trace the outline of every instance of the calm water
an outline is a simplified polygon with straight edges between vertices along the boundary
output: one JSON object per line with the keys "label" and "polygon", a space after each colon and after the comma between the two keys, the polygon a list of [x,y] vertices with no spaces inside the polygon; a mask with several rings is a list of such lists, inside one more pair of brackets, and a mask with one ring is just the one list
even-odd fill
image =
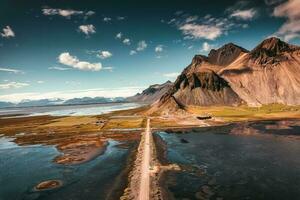
{"label": "calm water", "polygon": [[[118,143],[114,141],[110,141],[108,148],[104,154],[89,162],[83,164],[70,166],[59,165],[52,162],[53,158],[59,154],[55,148],[50,146],[37,146],[39,145],[20,147],[6,138],[0,138],[0,200],[80,200],[85,199],[94,200],[106,199],[110,193],[116,194],[119,188],[114,191],[114,187],[120,178],[120,174],[126,165],[126,161],[133,146],[132,142],[129,148],[122,148],[118,147]],[[33,189],[34,186],[42,181],[50,179],[58,179],[63,181],[63,186],[53,190],[35,192]]]}
{"label": "calm water", "polygon": [[86,115],[95,115],[100,114],[107,113],[118,110],[123,110],[140,107],[142,105],[135,103],[109,103],[105,104],[100,104],[80,105],[76,105],[54,106],[33,107],[15,108],[1,108],[0,111],[0,115],[16,114],[20,114],[32,116],[43,115],[62,116],[69,115],[73,116]]}
{"label": "calm water", "polygon": [[[184,170],[180,172],[169,172],[166,177],[165,185],[176,199],[228,199],[232,200],[239,199],[251,199],[296,200],[300,199],[300,129],[299,122],[294,122],[282,121],[280,122],[269,122],[253,123],[241,125],[232,125],[216,128],[205,128],[192,132],[181,134],[160,132],[158,133],[167,145],[167,159],[172,163],[176,163],[182,166]],[[251,136],[233,135],[231,134],[240,134],[241,132],[254,133],[256,134]]]}

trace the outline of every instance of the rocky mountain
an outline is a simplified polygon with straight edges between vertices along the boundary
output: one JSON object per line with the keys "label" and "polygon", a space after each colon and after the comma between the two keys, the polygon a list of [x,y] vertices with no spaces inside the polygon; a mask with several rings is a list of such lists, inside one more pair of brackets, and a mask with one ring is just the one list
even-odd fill
{"label": "rocky mountain", "polygon": [[126,102],[125,98],[121,97],[110,98],[100,97],[93,97],[95,98],[89,97],[85,97],[81,98],[74,98],[66,100],[58,99],[50,99],[30,100],[22,100],[21,102],[17,103],[4,102],[0,102],[0,108],[17,107],[27,107],[44,106],[63,105],[79,105],[88,104],[105,103],[109,103]]}
{"label": "rocky mountain", "polygon": [[29,107],[38,106],[42,106],[57,105],[63,103],[63,100],[61,99],[47,99],[33,100],[25,99],[18,103],[13,105],[15,107]]}
{"label": "rocky mountain", "polygon": [[263,104],[280,103],[290,105],[296,105],[300,104],[300,47],[288,44],[276,38],[270,38],[265,40],[251,51],[242,55],[225,68],[219,71],[218,74],[228,81],[233,90],[250,106],[258,106]]}
{"label": "rocky mountain", "polygon": [[0,101],[0,108],[9,107],[15,106],[14,105],[14,104],[9,102]]}
{"label": "rocky mountain", "polygon": [[131,102],[139,102],[148,103],[152,103],[156,101],[161,98],[161,96],[167,92],[171,87],[172,86],[172,82],[170,81],[168,81],[162,84],[157,84],[149,86],[148,88],[142,91],[142,93],[139,93],[131,97],[128,97],[127,100]]}
{"label": "rocky mountain", "polygon": [[93,97],[84,97],[82,98],[75,98],[67,100],[62,104],[67,105],[71,105],[88,104],[105,103],[111,103],[124,102],[125,100],[125,98],[119,97],[113,98],[97,97],[91,98]]}
{"label": "rocky mountain", "polygon": [[232,106],[244,103],[250,106],[259,106],[263,104],[278,103],[293,105],[300,104],[300,47],[288,44],[277,38],[272,37],[265,40],[252,50],[249,51],[232,43],[227,44],[218,49],[212,49],[208,56],[200,55],[196,55],[193,59],[190,65],[186,67],[176,80],[173,85],[149,111],[162,110],[163,108],[172,109],[177,109],[192,105],[202,106],[217,105],[227,105]]}

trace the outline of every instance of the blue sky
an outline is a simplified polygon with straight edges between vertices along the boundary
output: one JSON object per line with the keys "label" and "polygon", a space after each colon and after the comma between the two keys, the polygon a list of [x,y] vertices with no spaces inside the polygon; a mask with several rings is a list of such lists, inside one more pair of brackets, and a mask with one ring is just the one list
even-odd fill
{"label": "blue sky", "polygon": [[262,0],[236,1],[232,0],[224,1],[203,0],[169,1],[139,1],[135,0],[102,2],[94,0],[76,1],[42,1],[2,0],[0,4],[0,101],[19,101],[23,99],[64,98],[91,96],[100,96],[111,97],[132,95],[153,84],[175,79],[178,74],[188,65],[195,54],[208,54],[211,48],[217,48],[228,42],[232,42],[250,50],[266,37],[275,36],[294,44],[300,44],[300,0]]}

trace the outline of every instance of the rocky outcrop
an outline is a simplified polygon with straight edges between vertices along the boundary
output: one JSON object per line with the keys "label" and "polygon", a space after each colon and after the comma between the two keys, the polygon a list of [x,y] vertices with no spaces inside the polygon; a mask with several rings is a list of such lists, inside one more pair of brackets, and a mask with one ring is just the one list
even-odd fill
{"label": "rocky outcrop", "polygon": [[172,90],[165,96],[173,97],[182,105],[199,105],[203,106],[216,105],[236,105],[241,102],[239,98],[224,79],[219,76],[213,71],[207,70],[209,71],[204,71],[185,73],[180,75],[175,82]]}
{"label": "rocky outcrop", "polygon": [[229,44],[226,44],[222,47],[216,50],[214,49],[211,50],[208,56],[209,60],[209,62],[213,64],[222,66],[226,66],[230,64],[243,53],[248,53],[248,50],[245,49],[232,43],[227,43]]}
{"label": "rocky outcrop", "polygon": [[149,87],[140,93],[137,94],[131,97],[128,97],[126,101],[135,102],[152,103],[156,101],[161,98],[161,96],[167,92],[171,87],[172,86],[172,82],[170,81],[168,81],[162,84],[157,84],[149,86]]}
{"label": "rocky outcrop", "polygon": [[250,59],[254,61],[254,63],[259,64],[265,65],[266,64],[273,64],[278,63],[283,61],[287,61],[290,57],[289,55],[295,51],[300,49],[299,48],[299,47],[292,45],[286,43],[277,38],[273,37],[270,38],[265,40],[251,51],[249,55],[250,55]]}

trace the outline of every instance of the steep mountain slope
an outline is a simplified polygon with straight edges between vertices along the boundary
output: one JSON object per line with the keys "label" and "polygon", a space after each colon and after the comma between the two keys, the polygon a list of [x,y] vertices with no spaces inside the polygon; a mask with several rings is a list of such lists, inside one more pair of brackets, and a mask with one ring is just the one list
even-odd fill
{"label": "steep mountain slope", "polygon": [[193,59],[191,64],[183,70],[173,85],[150,110],[153,112],[156,110],[165,110],[170,111],[178,110],[190,105],[204,106],[215,105],[237,105],[243,103],[253,106],[258,106],[263,104],[278,103],[293,105],[300,105],[300,47],[288,44],[276,38],[273,37],[265,40],[250,52],[243,48],[231,43],[227,44],[216,50],[211,50],[208,56],[196,55]]}
{"label": "steep mountain slope", "polygon": [[237,105],[242,103],[242,101],[238,96],[231,88],[227,81],[218,75],[217,72],[223,68],[225,64],[231,63],[233,61],[239,56],[247,52],[246,50],[231,43],[223,46],[223,47],[217,50],[213,50],[208,56],[196,55],[193,59],[191,64],[183,70],[183,72],[178,77],[171,88],[161,98],[151,111],[155,112],[155,110],[169,110],[163,112],[168,112],[172,110],[178,110],[183,107],[189,105],[207,106],[212,105]]}
{"label": "steep mountain slope", "polygon": [[140,93],[136,94],[135,96],[129,97],[128,96],[127,101],[133,102],[137,102],[152,103],[156,101],[161,98],[161,96],[167,92],[171,87],[172,86],[172,82],[170,81],[168,81],[162,84],[157,84],[149,86],[149,87]]}
{"label": "steep mountain slope", "polygon": [[229,44],[226,44],[222,47],[216,50],[214,49],[211,50],[208,56],[208,58],[209,62],[213,64],[222,66],[226,66],[230,64],[243,53],[248,53],[249,51],[243,48],[232,43],[227,43]]}
{"label": "steep mountain slope", "polygon": [[300,48],[296,46],[288,44],[276,38],[270,38],[265,40],[250,52],[241,56],[228,66],[218,72],[218,74],[228,81],[234,91],[250,106],[258,106],[262,104],[279,103],[291,105],[296,105],[300,104]]}

